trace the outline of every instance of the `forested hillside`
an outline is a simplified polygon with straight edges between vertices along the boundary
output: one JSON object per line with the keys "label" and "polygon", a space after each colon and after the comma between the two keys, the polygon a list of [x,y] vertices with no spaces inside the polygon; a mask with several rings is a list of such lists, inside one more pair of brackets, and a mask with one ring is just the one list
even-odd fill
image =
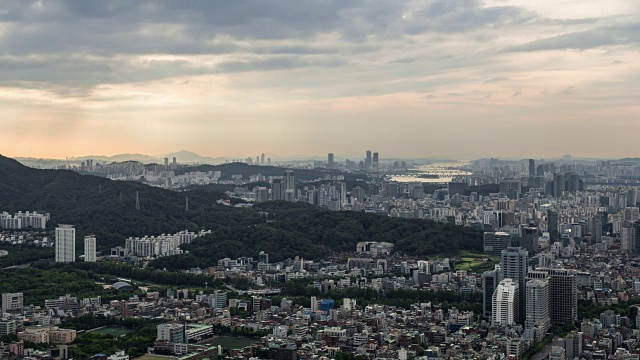
{"label": "forested hillside", "polygon": [[210,235],[196,240],[184,247],[191,254],[158,259],[151,265],[160,268],[170,268],[179,263],[183,269],[187,258],[198,266],[214,265],[218,259],[226,257],[257,256],[260,251],[264,251],[270,255],[270,259],[277,261],[299,256],[309,259],[320,259],[334,252],[354,251],[358,241],[381,241],[394,243],[396,252],[413,255],[424,256],[439,254],[454,254],[461,250],[482,251],[482,232],[471,228],[424,220],[413,220],[383,217],[377,215],[354,212],[334,212],[321,210],[306,204],[294,204],[283,202],[271,202],[257,205],[256,208],[269,213],[269,222],[242,227],[220,227]]}
{"label": "forested hillside", "polygon": [[[274,261],[301,255],[309,259],[318,259],[336,252],[353,251],[357,242],[366,240],[393,242],[397,252],[415,255],[453,254],[460,250],[482,250],[482,237],[479,231],[463,227],[423,220],[398,219],[356,212],[331,212],[303,203],[271,202],[258,204],[249,210],[217,205],[216,200],[227,197],[211,189],[195,189],[185,192],[175,192],[132,182],[111,181],[107,179],[58,170],[40,170],[28,168],[11,159],[0,157],[0,209],[8,212],[35,210],[51,212],[50,229],[60,222],[76,225],[78,239],[87,234],[96,234],[101,249],[123,244],[126,237],[171,233],[185,229],[194,230],[205,229],[212,230],[212,234],[197,240],[184,248],[191,254],[177,257],[162,258],[153,262],[152,266],[159,268],[180,268],[214,265],[218,259],[226,257],[257,256],[260,251],[266,251]],[[184,210],[185,198],[188,194],[190,210]],[[136,191],[139,195],[140,209],[135,208]]]}
{"label": "forested hillside", "polygon": [[[217,192],[197,190],[182,193],[149,186],[134,182],[112,181],[104,178],[77,174],[71,171],[59,170],[39,170],[26,167],[14,160],[0,156],[0,211],[45,211],[51,213],[50,229],[59,223],[76,225],[78,239],[87,234],[95,234],[98,239],[98,248],[106,248],[123,244],[126,237],[133,236],[156,235],[184,230],[214,229],[220,226],[239,224],[245,225],[262,221],[254,211],[226,207],[216,204],[216,200],[226,198],[224,194]],[[189,197],[190,211],[185,211],[185,196]],[[140,211],[135,208],[136,191],[139,197]]]}

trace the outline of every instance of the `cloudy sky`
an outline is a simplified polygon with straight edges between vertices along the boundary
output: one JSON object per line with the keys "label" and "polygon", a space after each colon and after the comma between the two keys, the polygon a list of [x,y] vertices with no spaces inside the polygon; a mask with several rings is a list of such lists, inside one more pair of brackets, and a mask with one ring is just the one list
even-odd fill
{"label": "cloudy sky", "polygon": [[556,157],[566,154],[588,157],[640,156],[640,0],[580,0],[302,1],[133,1],[44,1],[0,0],[0,153],[11,156],[57,157],[127,153],[159,154],[186,149],[210,156],[247,156],[265,152],[275,157],[303,157],[333,152],[341,156],[360,156],[368,149],[380,151],[382,157]]}

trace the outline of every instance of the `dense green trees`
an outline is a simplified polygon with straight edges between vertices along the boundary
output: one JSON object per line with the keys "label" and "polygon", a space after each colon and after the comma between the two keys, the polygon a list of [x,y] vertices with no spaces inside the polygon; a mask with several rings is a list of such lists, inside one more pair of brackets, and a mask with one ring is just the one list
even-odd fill
{"label": "dense green trees", "polygon": [[[427,256],[446,253],[454,254],[461,250],[482,251],[482,239],[481,232],[474,229],[424,220],[414,220],[391,218],[355,212],[336,212],[324,211],[305,204],[294,204],[282,202],[257,204],[254,208],[268,212],[268,222],[248,226],[220,227],[210,235],[195,240],[184,248],[190,252],[188,256],[208,260],[213,265],[218,259],[226,257],[257,256],[260,251],[264,251],[270,255],[270,259],[277,261],[298,256],[310,259],[319,259],[335,252],[352,252],[359,241],[382,241],[395,243],[395,252],[421,256]],[[160,260],[151,263],[154,268],[171,268],[167,261]],[[193,264],[203,265],[203,262],[193,260]]]}
{"label": "dense green trees", "polygon": [[[171,233],[186,229],[196,231],[202,228],[212,230],[212,234],[199,239],[184,247],[191,254],[157,260],[151,263],[152,267],[171,270],[214,265],[218,259],[226,257],[257,256],[260,251],[268,252],[272,260],[277,261],[298,256],[318,260],[335,252],[353,252],[358,241],[383,241],[395,243],[395,252],[423,256],[446,253],[454,254],[460,250],[480,251],[482,247],[481,232],[473,229],[423,220],[398,219],[356,212],[330,212],[303,203],[271,202],[258,204],[251,209],[231,208],[215,204],[217,199],[226,198],[224,194],[199,188],[182,193],[152,187],[133,182],[113,181],[98,177],[81,175],[68,171],[30,169],[8,158],[0,157],[0,209],[9,211],[28,210],[46,210],[52,214],[51,228],[58,223],[76,224],[78,238],[90,233],[97,235],[98,248],[103,249],[123,244],[125,237]],[[280,175],[282,168],[257,167],[245,171],[276,171]],[[308,176],[333,175],[335,171],[314,170]],[[247,165],[230,165],[230,173],[244,169]],[[135,210],[135,195],[138,191],[142,209]],[[185,211],[184,203],[187,194],[191,211]],[[78,247],[82,248],[82,242],[78,241]],[[347,175],[355,178],[361,175]]]}

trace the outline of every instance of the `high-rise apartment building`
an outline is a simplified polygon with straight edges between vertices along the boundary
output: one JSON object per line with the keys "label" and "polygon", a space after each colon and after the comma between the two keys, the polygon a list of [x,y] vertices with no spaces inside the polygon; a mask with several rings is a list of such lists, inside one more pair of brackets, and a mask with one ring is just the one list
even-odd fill
{"label": "high-rise apartment building", "polygon": [[548,278],[529,279],[526,284],[526,295],[525,293],[526,302],[525,337],[531,340],[539,341],[544,338],[551,325],[550,318],[550,287]]}
{"label": "high-rise apartment building", "polygon": [[71,225],[60,224],[55,231],[55,261],[64,263],[71,262],[75,262],[75,228]]}
{"label": "high-rise apartment building", "polygon": [[516,300],[518,308],[518,313],[515,321],[519,324],[524,324],[526,312],[526,301],[525,296],[526,280],[528,269],[528,251],[520,248],[510,247],[502,251],[501,256],[501,267],[504,279],[513,279],[518,285],[519,289],[523,289],[518,294]]}
{"label": "high-rise apartment building", "polygon": [[90,236],[85,236],[84,241],[84,261],[87,262],[95,262],[96,260],[96,237],[93,235],[88,235]]}
{"label": "high-rise apartment building", "polygon": [[492,316],[492,324],[496,325],[509,326],[516,324],[519,317],[519,309],[517,303],[519,296],[519,286],[516,280],[508,278],[506,278],[499,283],[493,295]]}
{"label": "high-rise apartment building", "polygon": [[275,201],[278,200],[284,200],[284,194],[285,192],[283,180],[278,178],[274,178],[272,181],[271,188],[271,200]]}
{"label": "high-rise apartment building", "polygon": [[290,190],[295,190],[295,176],[293,175],[293,171],[289,170],[286,170],[283,178],[284,188],[285,191]]}

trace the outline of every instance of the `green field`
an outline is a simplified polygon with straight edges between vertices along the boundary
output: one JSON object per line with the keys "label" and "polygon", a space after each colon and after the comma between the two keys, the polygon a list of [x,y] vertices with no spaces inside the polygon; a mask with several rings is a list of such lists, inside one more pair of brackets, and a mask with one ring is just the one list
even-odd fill
{"label": "green field", "polygon": [[[495,263],[499,263],[500,259],[495,256],[479,253],[474,253],[465,251],[461,253],[461,262],[456,264],[455,269],[465,271],[469,270],[480,271],[484,271],[493,269]],[[480,259],[490,259],[494,262],[487,262]]]}
{"label": "green field", "polygon": [[222,348],[227,350],[232,349],[236,349],[245,347],[251,345],[260,340],[256,339],[237,337],[218,337],[205,341],[204,344],[217,346],[218,345],[222,346]]}
{"label": "green field", "polygon": [[144,355],[135,359],[138,360],[162,360],[173,359],[173,356],[169,356],[153,355]]}
{"label": "green field", "polygon": [[107,334],[112,335],[115,337],[117,337],[133,332],[133,330],[124,328],[116,327],[108,327],[101,329],[93,331],[92,330],[93,333],[102,334]]}

